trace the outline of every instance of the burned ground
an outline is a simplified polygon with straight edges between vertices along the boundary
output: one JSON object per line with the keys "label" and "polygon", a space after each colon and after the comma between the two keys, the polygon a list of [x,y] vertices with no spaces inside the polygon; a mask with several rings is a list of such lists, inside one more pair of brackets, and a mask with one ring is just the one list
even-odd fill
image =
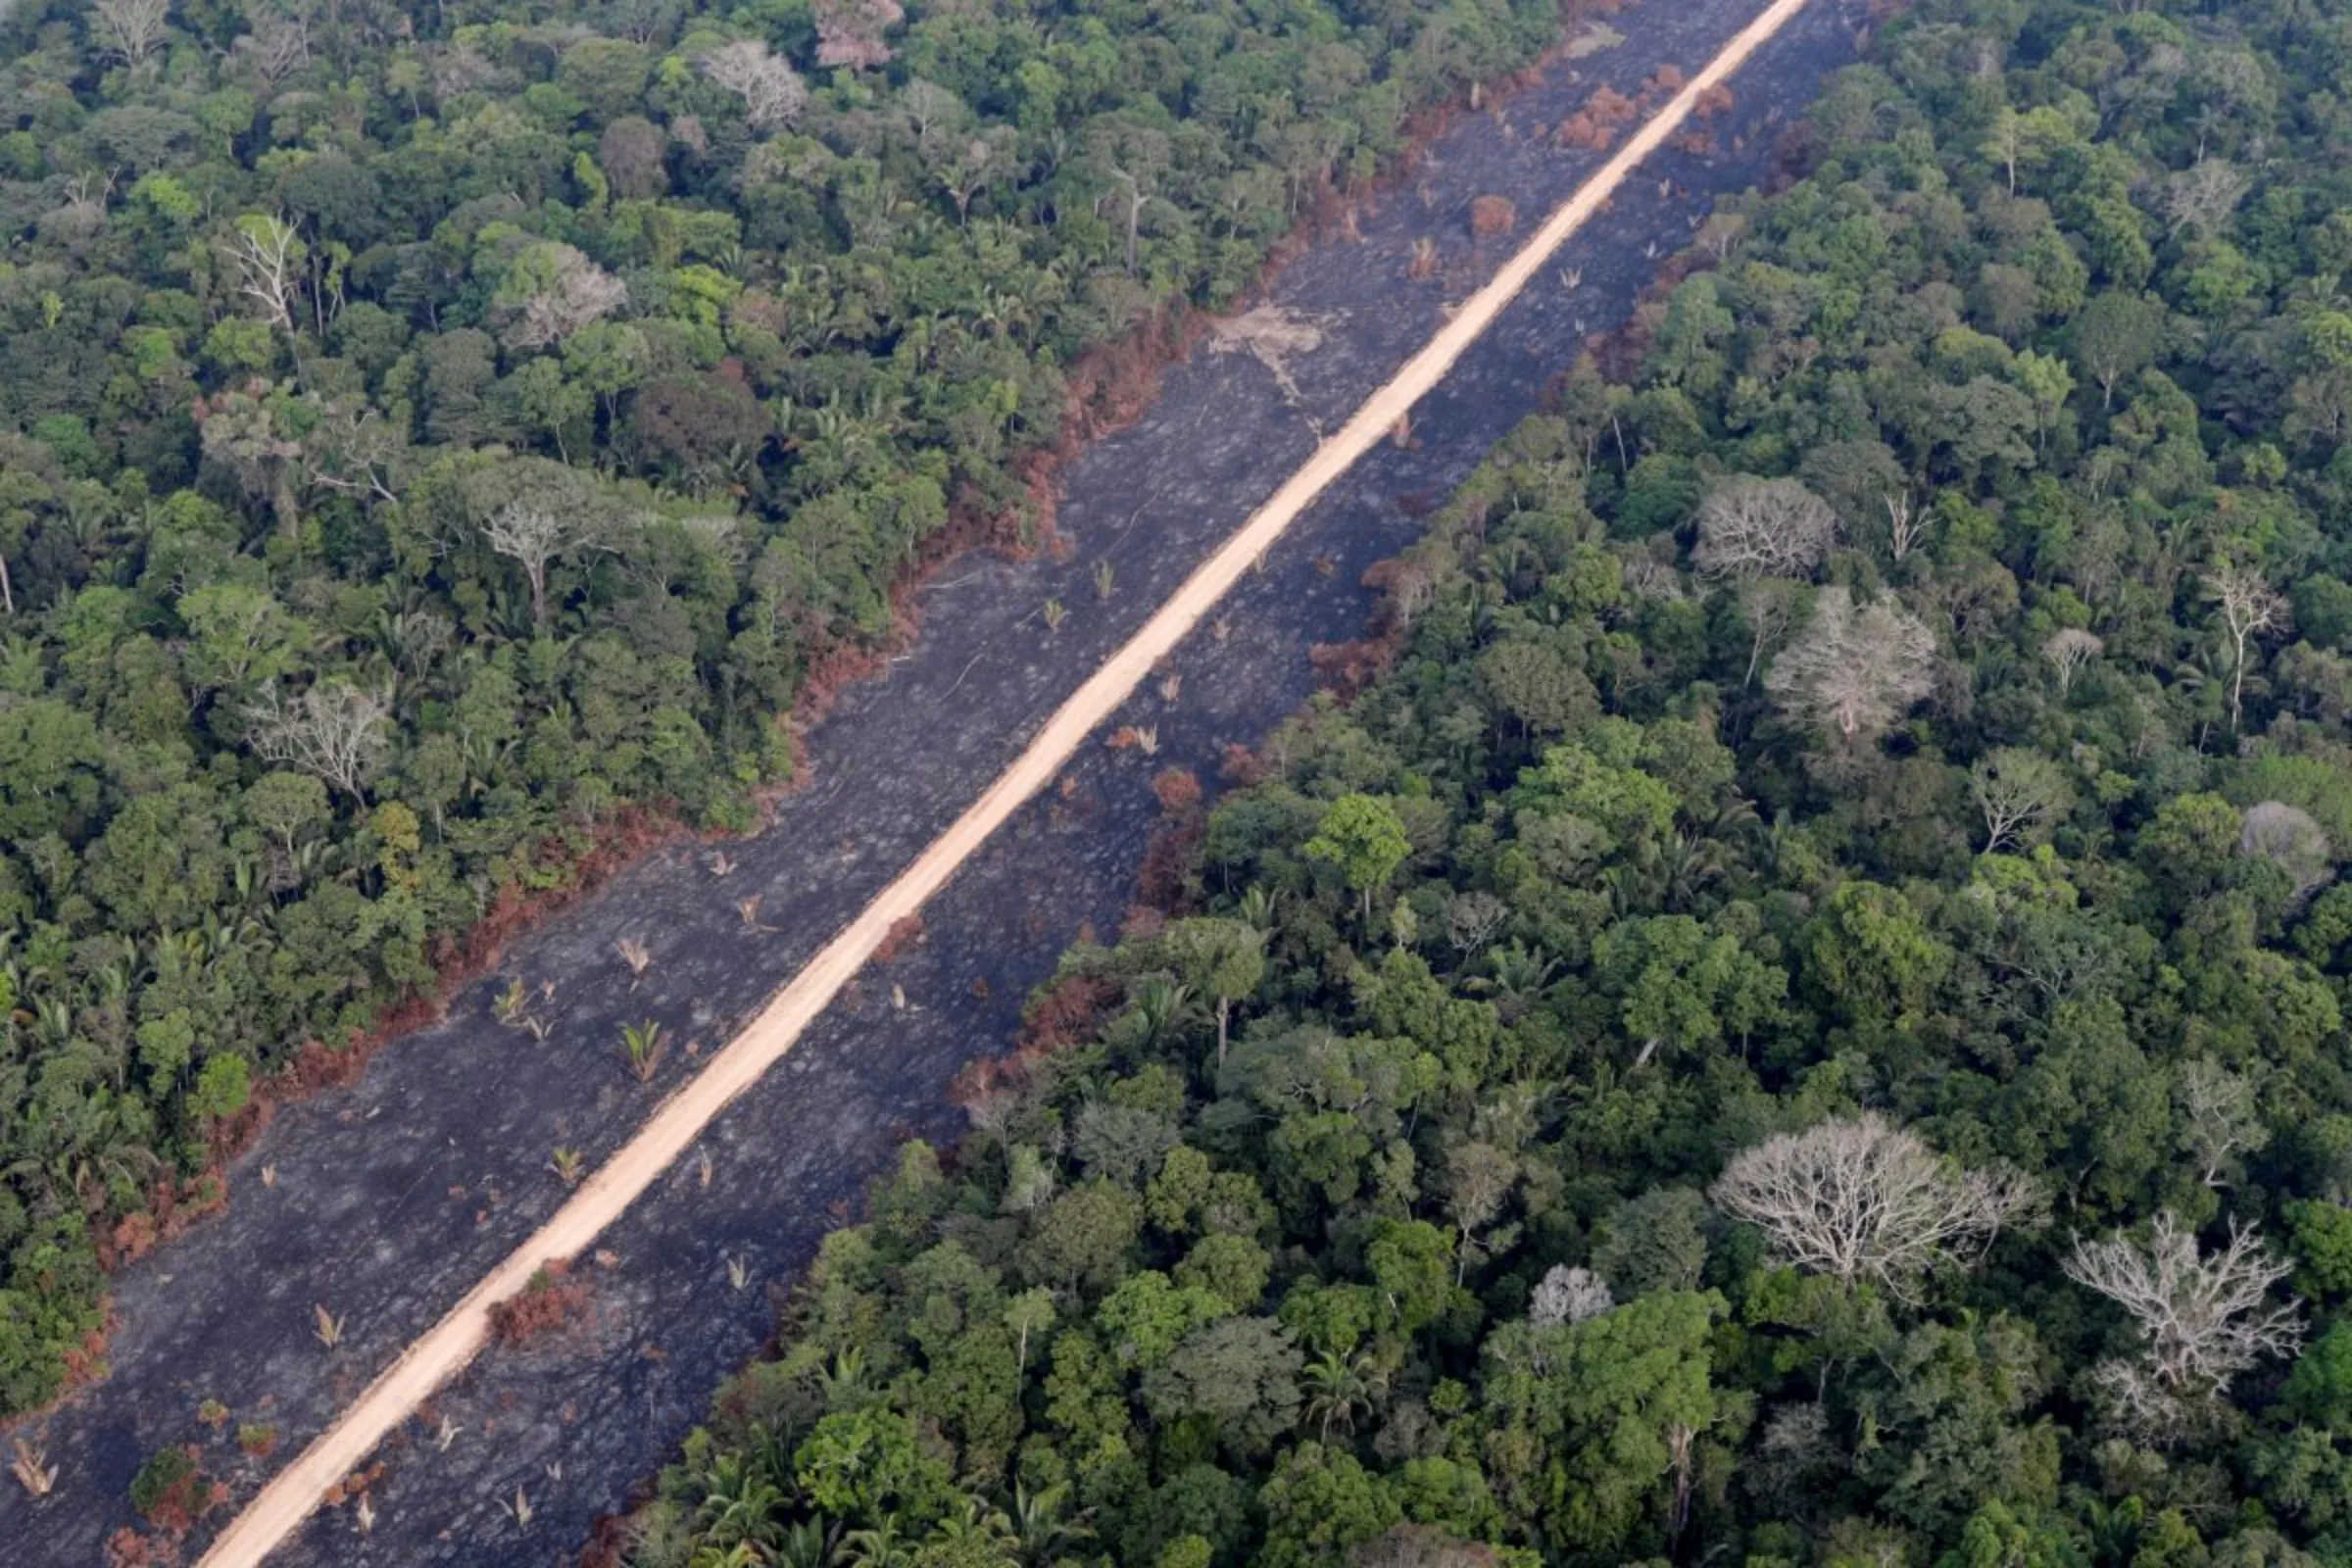
{"label": "burned ground", "polygon": [[[1756,8],[1645,2],[1616,20],[1625,41],[1557,64],[1533,87],[1454,125],[1350,236],[1311,248],[1283,274],[1269,299],[1318,330],[1314,349],[1281,356],[1287,388],[1257,353],[1201,354],[1173,370],[1145,418],[1097,444],[1066,470],[1056,559],[966,558],[922,592],[923,634],[877,680],[850,691],[811,739],[812,778],[759,838],[726,846],[723,876],[707,847],[663,851],[508,950],[498,977],[458,996],[446,1020],[385,1050],[359,1081],[283,1112],[234,1168],[230,1208],[120,1277],[111,1375],[28,1428],[62,1472],[47,1501],[0,1494],[0,1537],[26,1568],[97,1563],[107,1535],[133,1522],[126,1487],[143,1458],[172,1443],[204,1442],[208,1469],[249,1491],[563,1200],[559,1147],[594,1168],[706,1052],[724,1041],[1017,753],[1054,708],[1411,351],[1512,243],[1472,240],[1472,199],[1503,195],[1530,225],[1606,158],[1549,135],[1602,85],[1632,95],[1666,63],[1705,60]],[[1226,746],[1253,744],[1312,689],[1308,647],[1357,635],[1368,604],[1362,573],[1415,534],[1414,499],[1442,495],[1533,405],[1584,334],[1617,324],[1662,255],[1683,247],[1712,198],[1764,177],[1776,130],[1853,48],[1846,22],[1826,2],[1807,11],[1740,72],[1713,152],[1661,152],[1561,257],[1578,273],[1534,284],[1412,416],[1409,442],[1381,447],[1325,495],[1173,662],[1177,697],[1151,681],[1110,724],[1152,731],[1156,749],[1091,747],[930,905],[919,939],[869,971],[572,1272],[586,1298],[557,1332],[492,1349],[383,1452],[365,1538],[350,1503],[320,1511],[276,1561],[326,1564],[537,1564],[561,1561],[685,1435],[719,1379],[758,1348],[774,1321],[770,1300],[908,1134],[956,1135],[944,1089],[960,1065],[1010,1041],[1023,997],[1082,930],[1115,931],[1160,810],[1151,783],[1171,764],[1213,782]],[[628,1070],[621,1026],[660,1021],[666,1050],[650,1088]],[[546,1035],[498,1023],[493,1002],[516,978]],[[274,1428],[270,1458],[238,1451],[239,1423]],[[321,1304],[344,1325],[331,1350],[314,1331]],[[635,980],[614,946],[625,939],[652,956]],[[1420,240],[1435,242],[1434,276],[1414,278]],[[207,1398],[232,1412],[217,1429],[196,1419]]]}

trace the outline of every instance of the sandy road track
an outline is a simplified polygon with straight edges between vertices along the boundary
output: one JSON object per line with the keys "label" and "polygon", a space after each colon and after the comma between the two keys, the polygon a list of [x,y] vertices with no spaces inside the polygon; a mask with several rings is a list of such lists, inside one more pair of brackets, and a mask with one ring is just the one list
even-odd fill
{"label": "sandy road track", "polygon": [[893,924],[922,906],[1023,803],[1050,783],[1089,735],[1204,617],[1311,502],[1390,432],[1639,165],[1689,120],[1704,91],[1725,79],[1802,9],[1806,0],[1775,0],[1637,131],[1426,344],[1296,471],[1053,716],[1029,746],[948,829],[809,961],[750,1025],[675,1095],[543,1225],[398,1357],[303,1453],[272,1478],[220,1536],[202,1560],[204,1568],[243,1568],[260,1563],[303,1522],[328,1487],[363,1462],[389,1432],[480,1350],[488,1339],[490,1307],[520,1290],[544,1261],[579,1254],[668,1168],[722,1110],[779,1060],[881,946]]}

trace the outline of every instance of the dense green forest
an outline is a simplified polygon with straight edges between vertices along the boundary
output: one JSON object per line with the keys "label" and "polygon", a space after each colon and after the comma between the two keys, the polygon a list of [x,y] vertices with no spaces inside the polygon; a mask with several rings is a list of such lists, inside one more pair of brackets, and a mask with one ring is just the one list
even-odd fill
{"label": "dense green forest", "polygon": [[1030,515],[1036,454],[1059,437],[1074,357],[1168,310],[1231,299],[1301,215],[1399,150],[1409,113],[1527,61],[1557,29],[1551,0],[972,0],[903,8],[894,0],[612,0],[579,6],[23,0],[0,29],[0,1413],[46,1398],[98,1311],[96,1244],[166,1180],[201,1169],[208,1136],[306,1038],[336,1042],[421,988],[454,938],[552,885],[631,807],[735,826],[793,761],[785,716],[829,654],[889,630],[889,588],[928,540]]}
{"label": "dense green forest", "polygon": [[1208,812],[1186,894],[1163,926],[1074,954],[1034,1009],[1032,1049],[969,1075],[970,1134],[951,1156],[912,1144],[861,1225],[831,1236],[785,1318],[782,1352],[733,1383],[636,1523],[639,1568],[772,1563],[1315,1568],[1661,1561],[1889,1568],[2266,1568],[2352,1560],[2352,1096],[2343,1013],[2352,913],[2335,848],[2352,844],[2352,13],[2300,0],[2129,9],[2054,0],[1929,0],[1893,24],[1811,112],[1808,178],[1711,220],[1693,272],[1603,356],[1499,448],[1389,577],[1397,662],[1352,703],[1323,700],[1258,753],[1262,775]]}

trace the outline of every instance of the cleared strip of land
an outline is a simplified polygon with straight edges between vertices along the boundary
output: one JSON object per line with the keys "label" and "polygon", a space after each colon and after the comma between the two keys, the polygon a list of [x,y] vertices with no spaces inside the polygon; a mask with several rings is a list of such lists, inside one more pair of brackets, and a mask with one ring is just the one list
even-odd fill
{"label": "cleared strip of land", "polygon": [[518,1292],[546,1261],[579,1254],[670,1166],[720,1112],[781,1058],[881,946],[894,922],[917,911],[1028,798],[1038,793],[1314,500],[1393,429],[1642,161],[1688,121],[1704,91],[1724,80],[1801,10],[1807,0],[1775,0],[1656,113],[1380,388],[1054,712],[1024,752],[781,991],[754,1022],[678,1092],[541,1227],[389,1365],[328,1428],[266,1485],[215,1541],[200,1568],[253,1568],[294,1532],[333,1484],[361,1465],[388,1434],[487,1344],[491,1306]]}

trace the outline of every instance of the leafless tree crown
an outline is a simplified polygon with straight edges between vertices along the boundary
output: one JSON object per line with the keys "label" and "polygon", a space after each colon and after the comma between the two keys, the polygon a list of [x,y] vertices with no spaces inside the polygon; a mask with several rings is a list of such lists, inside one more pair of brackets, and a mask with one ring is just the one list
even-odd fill
{"label": "leafless tree crown", "polygon": [[884,30],[904,20],[904,10],[897,0],[815,0],[813,11],[818,36],[817,62],[820,66],[870,69],[890,62],[894,53],[881,36]]}
{"label": "leafless tree crown", "polygon": [[1830,587],[1818,594],[1813,619],[1798,639],[1779,656],[1765,678],[1765,686],[1793,716],[1838,735],[1846,745],[1885,729],[1933,688],[1936,655],[1935,634],[1889,597],[1857,610],[1844,587]]}
{"label": "leafless tree crown", "polygon": [[1540,1328],[1582,1322],[1611,1310],[1615,1304],[1612,1291],[1605,1280],[1587,1268],[1556,1264],[1544,1274],[1531,1293],[1530,1322]]}
{"label": "leafless tree crown", "polygon": [[2239,852],[2248,857],[2269,859],[2292,877],[2298,902],[2325,884],[2333,874],[2332,847],[2325,831],[2306,811],[2280,801],[2266,801],[2245,810]]}
{"label": "leafless tree crown", "polygon": [[553,265],[544,286],[526,298],[506,332],[511,347],[534,351],[562,341],[621,307],[627,301],[626,285],[570,246],[553,245]]}
{"label": "leafless tree crown", "polygon": [[2017,846],[2035,828],[2062,812],[2069,806],[2072,791],[2059,764],[2040,753],[2027,748],[2001,748],[1994,749],[1971,767],[1970,790],[1986,826],[1986,855]]}
{"label": "leafless tree crown", "polygon": [[700,63],[708,78],[744,98],[748,122],[756,129],[768,130],[795,123],[807,103],[807,86],[788,62],[771,54],[765,44],[757,40],[738,40],[704,55]]}
{"label": "leafless tree crown", "polygon": [[2158,1215],[2144,1244],[2120,1236],[2095,1244],[2078,1238],[2062,1268],[2070,1279],[2117,1303],[2136,1322],[2143,1344],[2135,1364],[2156,1386],[2178,1396],[2199,1397],[2220,1392],[2230,1380],[2268,1356],[2291,1354],[2301,1344],[2305,1327],[2299,1300],[2272,1301],[2269,1291],[2292,1270],[2261,1245],[2256,1227],[2232,1222],[2227,1244],[2207,1253],[2169,1210]]}
{"label": "leafless tree crown", "polygon": [[2207,578],[2207,593],[2217,606],[2230,646],[2231,663],[2230,703],[2232,731],[2242,724],[2242,696],[2249,650],[2265,635],[2284,629],[2287,618],[2286,602],[2256,572],[2225,561]]}
{"label": "leafless tree crown", "polygon": [[1855,1120],[1831,1120],[1802,1133],[1777,1136],[1735,1156],[1709,1194],[1723,1211],[1762,1228],[1778,1252],[1791,1262],[1854,1285],[1870,1281],[1907,1299],[1922,1276],[1940,1264],[1974,1262],[1997,1236],[2003,1225],[2034,1210],[2039,1195],[2022,1174],[1966,1170],[1947,1160],[1912,1134],[1868,1113]]}
{"label": "leafless tree crown", "polygon": [[1838,518],[1831,506],[1796,479],[1736,475],[1719,484],[1702,502],[1697,514],[1698,538],[1692,550],[1692,564],[1704,575],[1719,578],[1767,576],[1808,578],[1826,558],[1837,536]]}
{"label": "leafless tree crown", "polygon": [[134,67],[146,59],[163,39],[169,13],[169,0],[93,0],[91,11],[93,28],[108,55]]}
{"label": "leafless tree crown", "polygon": [[383,697],[340,681],[317,684],[289,701],[271,685],[245,710],[249,737],[256,752],[267,760],[298,767],[364,804],[366,786],[382,761],[387,748],[388,705]]}
{"label": "leafless tree crown", "polygon": [[2174,1082],[2174,1099],[2181,1118],[2181,1145],[2200,1166],[2200,1179],[2208,1188],[2220,1189],[2230,1185],[2225,1175],[2233,1154],[2262,1149],[2269,1141],[2269,1131],[2256,1110],[2254,1085],[2243,1076],[2230,1071],[2210,1057],[2198,1057],[2183,1063]]}
{"label": "leafless tree crown", "polygon": [[2080,628],[2067,628],[2054,633],[2042,646],[2042,656],[2057,671],[2061,699],[2066,696],[2077,673],[2093,659],[2103,653],[2103,641],[2093,633]]}
{"label": "leafless tree crown", "polygon": [[230,241],[230,254],[238,274],[240,292],[255,303],[270,325],[292,331],[295,305],[301,286],[301,265],[306,251],[294,226],[276,215],[249,215],[237,220]]}
{"label": "leafless tree crown", "polygon": [[517,501],[501,506],[484,523],[484,538],[494,551],[517,562],[525,574],[531,593],[534,627],[545,622],[547,565],[585,538],[585,525],[581,519],[557,509]]}

